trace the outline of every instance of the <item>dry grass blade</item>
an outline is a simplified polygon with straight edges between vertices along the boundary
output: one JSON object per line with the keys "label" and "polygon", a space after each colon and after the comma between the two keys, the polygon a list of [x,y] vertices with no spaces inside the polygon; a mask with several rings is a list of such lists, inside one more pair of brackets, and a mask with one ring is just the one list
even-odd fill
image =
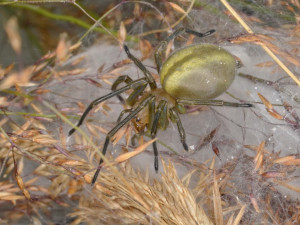
{"label": "dry grass blade", "polygon": [[0,79],[4,79],[2,78],[9,73],[14,67],[14,65],[16,64],[12,63],[9,65],[4,69],[0,66]]}
{"label": "dry grass blade", "polygon": [[275,63],[272,61],[266,61],[268,62],[259,63],[254,66],[258,67],[273,67]]}
{"label": "dry grass blade", "polygon": [[152,52],[152,48],[151,43],[147,40],[142,40],[142,38],[139,42],[139,47],[141,51],[143,56],[141,60],[142,62],[145,59],[149,58],[151,56]]}
{"label": "dry grass blade", "polygon": [[[55,76],[56,75],[62,77],[62,76],[77,75],[84,73],[86,70],[87,72],[87,69],[81,68],[77,69],[75,69],[66,71],[62,71],[56,72]],[[66,56],[60,56],[63,57],[68,57]]]}
{"label": "dry grass blade", "polygon": [[10,193],[9,195],[0,195],[0,200],[11,201],[22,200],[26,197],[19,195],[14,195]]}
{"label": "dry grass blade", "polygon": [[270,110],[273,109],[273,105],[262,95],[259,93],[257,93],[262,102],[266,107],[266,108]]}
{"label": "dry grass blade", "polygon": [[279,120],[283,120],[285,118],[277,112],[273,109],[274,110],[268,110],[267,108],[268,113],[274,118]]}
{"label": "dry grass blade", "polygon": [[[229,39],[234,43],[252,42],[259,45],[266,46],[272,50],[272,51],[286,59],[289,62],[297,66],[300,66],[300,64],[299,59],[296,58],[287,53],[282,51],[276,46],[269,42],[272,39],[264,35],[258,34],[253,34],[249,35],[245,35]],[[269,66],[270,64],[272,62],[269,62]]]}
{"label": "dry grass blade", "polygon": [[288,166],[296,166],[300,165],[300,159],[299,158],[295,159],[297,158],[293,159],[289,160],[291,161],[287,161],[283,163],[280,163],[280,164]]}
{"label": "dry grass blade", "polygon": [[9,19],[5,26],[5,30],[8,36],[8,39],[11,45],[15,52],[19,55],[21,54],[21,37],[19,33],[18,23],[17,22],[17,18],[15,17],[13,17]]}
{"label": "dry grass blade", "polygon": [[15,173],[16,180],[19,187],[23,193],[26,198],[30,200],[31,200],[31,198],[30,194],[27,189],[26,189],[24,185],[23,180],[18,174],[19,173]]}
{"label": "dry grass blade", "polygon": [[215,173],[214,176],[214,182],[212,187],[213,197],[214,212],[215,224],[218,225],[223,225],[223,214],[221,198],[218,184],[216,178]]}
{"label": "dry grass blade", "polygon": [[273,159],[273,163],[279,163],[277,164],[287,165],[292,161],[296,159],[296,157],[292,155],[293,156],[288,156],[277,158],[274,160]]}
{"label": "dry grass blade", "polygon": [[[300,80],[288,69],[274,53],[263,43],[261,45],[262,47],[274,60],[292,79],[299,85],[300,85]],[[236,19],[244,28],[249,34],[254,34],[254,33],[251,29],[239,15],[231,6],[226,0],[220,0],[224,5],[232,14]]]}
{"label": "dry grass blade", "polygon": [[256,155],[254,159],[255,165],[254,170],[256,171],[260,169],[260,171],[262,171],[262,167],[261,169],[263,162],[263,158],[264,156],[263,151],[265,143],[264,140],[259,146],[257,150]]}
{"label": "dry grass blade", "polygon": [[259,93],[258,94],[258,95],[262,102],[266,107],[266,109],[270,115],[276,119],[281,120],[282,120],[285,118],[277,112],[273,107],[273,106],[264,96]]}
{"label": "dry grass blade", "polygon": [[158,139],[156,138],[154,139],[153,139],[136,148],[135,150],[127,153],[122,154],[115,159],[115,162],[119,163],[127,160],[141,153],[142,152],[150,145],[155,141]]}
{"label": "dry grass blade", "polygon": [[19,177],[18,167],[15,160],[14,153],[13,151],[14,170],[14,172],[17,183],[20,189],[23,193],[26,198],[30,200],[31,200],[31,198],[30,194],[27,189],[26,189],[24,185],[23,180],[21,177],[20,175]]}
{"label": "dry grass blade", "polygon": [[266,178],[276,178],[285,177],[286,175],[286,173],[284,172],[270,171],[268,171],[261,174],[261,175]]}
{"label": "dry grass blade", "polygon": [[120,23],[120,27],[118,33],[118,39],[121,45],[122,46],[123,46],[125,41],[127,32],[123,21]]}
{"label": "dry grass blade", "polygon": [[293,191],[295,191],[299,193],[300,193],[300,187],[295,186],[279,180],[275,179],[274,178],[273,182],[281,185],[282,186],[287,188]]}
{"label": "dry grass blade", "polygon": [[14,72],[8,75],[0,84],[0,91],[6,89],[7,89],[15,85],[17,85],[23,87],[29,87],[37,85],[36,83],[32,82],[30,82],[30,79],[35,69],[35,66],[30,66],[26,68],[19,73]]}
{"label": "dry grass blade", "polygon": [[126,127],[123,127],[116,133],[112,139],[112,143],[114,147],[121,139],[125,134],[127,132],[128,128],[128,126],[124,126]]}
{"label": "dry grass blade", "polygon": [[175,3],[169,2],[169,3],[174,10],[180,13],[185,14],[186,14],[186,11],[177,4]]}
{"label": "dry grass blade", "polygon": [[[154,140],[145,143],[143,136],[137,136],[139,146],[131,152],[127,152],[132,140],[133,133],[141,133],[145,130],[146,122],[131,121],[126,128],[122,129],[110,140],[114,146],[122,137],[126,142],[126,146],[118,145],[113,147],[127,151],[112,161],[102,156],[99,148],[107,131],[103,127],[109,130],[115,121],[113,117],[117,103],[117,98],[104,102],[93,109],[86,120],[84,126],[86,132],[79,128],[74,136],[67,139],[66,126],[76,126],[69,121],[78,121],[92,97],[87,95],[85,86],[89,85],[88,92],[99,91],[108,92],[114,80],[125,74],[132,76],[143,77],[141,70],[133,71],[127,65],[133,62],[129,59],[120,59],[127,56],[112,46],[111,53],[104,56],[105,60],[96,57],[103,54],[102,48],[94,57],[85,44],[96,43],[94,34],[86,39],[83,51],[78,51],[79,57],[69,60],[72,51],[78,49],[80,42],[72,46],[65,35],[62,35],[56,50],[35,61],[33,66],[14,68],[14,64],[0,69],[0,90],[6,89],[4,95],[0,97],[0,112],[3,117],[0,121],[0,175],[5,181],[0,181],[0,199],[6,206],[2,207],[1,216],[10,223],[23,223],[24,217],[33,224],[56,223],[47,217],[52,217],[58,206],[63,214],[72,210],[72,225],[81,224],[154,224],[164,225],[175,224],[181,225],[240,224],[260,224],[260,222],[278,224],[297,224],[299,217],[299,203],[279,192],[283,187],[300,193],[296,182],[300,163],[299,155],[278,156],[291,146],[284,146],[278,150],[280,140],[271,121],[264,131],[241,123],[243,142],[238,136],[231,139],[224,132],[228,124],[220,122],[222,129],[210,127],[203,137],[202,145],[209,144],[219,160],[215,157],[198,161],[199,152],[194,151],[182,156],[167,152],[161,152],[161,156],[168,158],[175,164],[162,162],[163,168],[158,180],[149,177],[149,172],[132,169],[129,162],[123,162],[143,152]],[[185,17],[195,23],[193,16],[201,8],[204,18],[217,18],[222,12],[212,15],[200,1],[176,1],[123,1],[115,6],[113,2],[105,15],[107,25],[119,29],[113,33],[121,44],[132,38],[137,42],[137,36],[158,33],[139,41],[142,56],[141,61],[149,59],[159,41],[164,39],[175,26],[180,24]],[[299,52],[299,41],[292,39],[300,36],[300,27],[296,26],[291,30],[286,29],[293,46],[290,52],[285,52],[273,44],[273,40],[267,36],[254,34],[238,36],[234,41],[242,43],[251,42],[268,48],[292,65],[300,65],[297,57]],[[299,129],[298,109],[293,103],[285,104],[284,121],[295,128]],[[11,42],[16,41],[12,45],[20,60],[26,62],[21,50],[21,42],[15,24],[7,32]],[[287,80],[270,81],[253,77],[252,81],[275,89],[282,85],[290,85]],[[101,155],[104,159],[105,167],[101,172],[94,186],[90,185],[95,168],[94,162],[99,160]],[[265,97],[259,94],[270,115],[278,120],[284,118],[273,109],[281,106],[271,104]],[[188,44],[194,37],[190,34],[187,40],[181,37],[168,44],[165,56],[172,51],[177,42]],[[258,146],[246,145],[252,137],[268,139],[265,150],[264,141]],[[255,64],[259,67],[272,67],[279,68],[272,62]],[[216,43],[219,37],[227,39],[220,33],[222,29],[209,41]],[[297,13],[295,0],[289,0],[289,4],[293,4],[293,14]],[[145,65],[152,74],[156,70],[146,61]],[[199,113],[200,107],[188,109],[190,113]],[[108,49],[111,40],[103,44],[101,35],[101,44]],[[133,13],[122,13],[124,9],[134,9]],[[164,29],[152,30],[153,21],[157,22],[155,27]],[[218,8],[218,1],[208,6]],[[192,138],[193,134],[187,129],[188,139]],[[150,164],[149,171],[153,171],[153,164],[148,162],[143,164]],[[158,73],[153,75],[154,79],[159,80]],[[190,21],[185,21],[182,25],[187,26]],[[263,122],[263,115],[257,114]],[[253,151],[244,150],[245,146]],[[272,27],[274,33],[279,30]],[[255,114],[259,108],[253,108]],[[209,112],[208,107],[201,107]],[[126,28],[131,30],[127,35]],[[101,115],[95,114],[98,109]],[[87,69],[80,67],[85,64]],[[125,92],[124,97],[131,93]],[[75,113],[79,109],[80,113]]]}
{"label": "dry grass blade", "polygon": [[245,212],[246,206],[247,205],[243,205],[240,210],[232,225],[239,225],[242,218]]}
{"label": "dry grass blade", "polygon": [[[177,224],[195,224],[211,225],[212,223],[207,216],[186,185],[178,177],[175,169],[172,164],[167,164],[163,163],[164,174],[161,181],[154,181],[150,183],[144,176],[134,172],[129,166],[124,172],[127,180],[133,185],[134,189],[144,200],[151,208],[147,209],[136,202],[129,189],[114,175],[108,171],[101,175],[101,183],[89,198],[83,197],[82,198],[77,212],[70,214],[76,217],[77,221],[89,223],[116,224],[158,224],[162,225]],[[114,213],[109,213],[112,209]]]}
{"label": "dry grass blade", "polygon": [[250,199],[252,204],[254,208],[257,213],[260,213],[260,209],[258,205],[257,200],[253,194],[251,192],[250,197]]}
{"label": "dry grass blade", "polygon": [[57,63],[61,63],[65,61],[68,57],[69,50],[70,46],[71,46],[69,41],[67,41],[67,35],[68,34],[64,33],[60,35],[60,39],[56,49],[56,61]]}

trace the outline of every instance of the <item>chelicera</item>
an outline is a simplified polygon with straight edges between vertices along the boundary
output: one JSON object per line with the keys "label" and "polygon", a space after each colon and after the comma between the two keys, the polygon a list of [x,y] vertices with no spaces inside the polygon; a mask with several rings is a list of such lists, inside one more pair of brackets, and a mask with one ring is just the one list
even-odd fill
{"label": "chelicera", "polygon": [[[235,78],[237,66],[235,57],[221,47],[209,44],[199,44],[188,46],[176,51],[163,62],[163,55],[169,42],[184,32],[195,35],[199,37],[205,37],[215,32],[213,29],[205,33],[201,33],[185,28],[180,28],[159,44],[154,54],[158,74],[160,75],[161,88],[158,88],[156,83],[152,75],[141,62],[133,55],[125,44],[124,49],[127,55],[142,72],[145,76],[144,78],[133,80],[127,75],[118,77],[112,86],[112,92],[91,102],[83,114],[76,126],[80,126],[91,109],[102,102],[116,95],[121,101],[125,103],[120,94],[128,90],[132,89],[131,93],[126,100],[126,104],[131,107],[122,111],[116,125],[106,136],[105,142],[101,153],[105,155],[111,138],[116,134],[119,129],[133,119],[139,118],[144,119],[145,114],[147,118],[144,122],[147,126],[152,138],[156,137],[158,129],[164,130],[167,128],[169,120],[177,124],[180,139],[184,149],[188,152],[188,146],[186,143],[186,136],[179,115],[185,113],[185,105],[203,105],[220,106],[243,107],[252,107],[253,104],[229,102],[213,99],[227,90]],[[158,172],[158,152],[156,142],[153,142],[154,157],[154,169]],[[103,160],[101,157],[92,181],[92,185],[96,182]],[[69,136],[75,132],[76,128],[69,130]],[[124,87],[118,89],[120,83],[126,83]],[[122,117],[126,114],[129,114],[124,118]],[[149,86],[150,90],[145,89]]]}

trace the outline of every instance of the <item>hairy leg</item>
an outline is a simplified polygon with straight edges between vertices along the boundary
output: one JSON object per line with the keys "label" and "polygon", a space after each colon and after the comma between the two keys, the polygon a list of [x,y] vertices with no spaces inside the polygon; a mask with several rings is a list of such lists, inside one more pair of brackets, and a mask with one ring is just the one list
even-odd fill
{"label": "hairy leg", "polygon": [[[99,104],[104,101],[112,97],[120,94],[130,89],[134,89],[142,85],[147,85],[147,81],[143,78],[132,82],[129,84],[123,87],[108,94],[96,99],[89,104],[89,105],[84,112],[77,124],[76,127],[79,127],[83,122],[85,118],[92,109]],[[69,132],[68,136],[72,135],[76,130],[76,129],[74,126]]]}
{"label": "hairy leg", "polygon": [[98,167],[96,171],[92,180],[92,186],[96,181],[98,176],[101,168],[100,166],[103,162],[103,158],[102,157],[105,156],[110,139],[116,134],[119,129],[123,127],[123,126],[137,115],[141,110],[147,106],[150,101],[155,97],[151,95],[150,95],[144,99],[134,110],[111,130],[106,136],[105,142],[103,146],[102,152],[102,156],[100,160],[99,163]]}

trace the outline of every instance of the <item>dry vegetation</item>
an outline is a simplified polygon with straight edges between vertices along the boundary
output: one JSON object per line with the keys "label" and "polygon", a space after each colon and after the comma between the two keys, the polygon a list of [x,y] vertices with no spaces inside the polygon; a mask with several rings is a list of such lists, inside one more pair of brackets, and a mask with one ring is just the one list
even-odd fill
{"label": "dry vegetation", "polygon": [[[106,162],[106,169],[100,175],[97,183],[91,188],[90,183],[95,167],[94,162],[99,160],[98,147],[88,135],[108,132],[103,127],[87,123],[89,134],[79,130],[74,139],[76,144],[68,146],[64,129],[65,124],[72,125],[69,119],[78,120],[74,110],[83,112],[84,104],[77,102],[78,108],[58,108],[45,97],[52,94],[48,86],[51,82],[63,82],[65,78],[75,77],[87,70],[81,63],[85,58],[68,61],[68,68],[64,65],[80,47],[80,43],[73,45],[69,42],[65,35],[61,35],[56,50],[45,55],[32,66],[16,68],[14,63],[4,68],[0,68],[0,173],[1,177],[0,188],[0,224],[11,224],[24,220],[32,224],[52,223],[51,219],[55,218],[51,206],[68,212],[69,224],[202,224],[253,224],[259,222],[266,224],[299,224],[300,218],[298,200],[282,195],[277,187],[284,187],[299,195],[300,191],[299,180],[297,186],[293,180],[297,182],[300,163],[299,155],[285,155],[270,150],[265,146],[267,140],[263,140],[255,146],[244,145],[250,154],[241,154],[239,158],[235,158],[219,167],[214,166],[216,157],[200,163],[191,159],[174,157],[163,163],[163,172],[160,180],[153,180],[146,172],[136,171],[126,160],[144,151],[153,141],[144,142],[143,138],[139,138],[139,146],[129,152],[130,138],[137,129],[133,122],[116,134],[115,143],[124,137],[127,144],[118,158]],[[292,49],[290,53],[285,52],[272,43],[273,39],[266,36],[253,34],[236,36],[227,40],[236,44],[248,42],[266,46],[289,65],[299,66],[298,50],[300,33],[299,16],[299,1],[287,1],[287,10],[292,10],[299,24],[289,29],[291,37],[290,45]],[[138,36],[142,37],[151,34],[156,38],[163,32],[183,22],[193,6],[194,1],[165,2],[165,18],[171,25],[165,29],[149,30]],[[265,113],[295,129],[299,129],[300,121],[296,112],[290,104],[284,103],[286,113],[278,112],[270,102],[258,92],[261,101],[266,107]],[[121,21],[117,38],[121,44],[127,39],[126,27],[131,25],[138,19],[152,24],[151,19],[162,21],[161,15],[154,10],[147,15],[141,14],[140,4],[133,3],[133,16]],[[12,47],[20,59],[22,55],[21,46],[22,41],[18,31],[17,19],[13,18],[7,22],[5,29]],[[114,76],[107,76],[116,70],[121,71],[123,67],[131,62],[126,59],[110,66],[99,79],[85,79],[91,84],[100,88],[104,82],[109,83]],[[282,91],[281,84],[243,74],[249,81],[262,83],[273,88],[277,91]],[[151,43],[145,39],[139,41],[142,54],[141,60],[149,58],[153,50]],[[189,165],[190,171],[183,177],[179,179],[174,164]],[[109,25],[115,26],[120,12],[116,10],[115,16],[106,20]],[[209,143],[217,131],[213,131],[204,138],[204,143]],[[268,66],[278,70],[277,64],[264,61],[263,66]],[[102,113],[111,110],[107,104],[101,104]],[[244,16],[248,22],[255,21],[259,23],[259,18]],[[53,123],[57,126],[55,131],[48,129]],[[220,158],[219,151],[216,146],[213,151]],[[244,185],[237,185],[237,180],[244,180]],[[270,8],[274,1],[267,1]],[[189,37],[187,42],[191,42],[193,37]],[[192,178],[195,184],[189,184]],[[102,72],[103,68],[99,68],[98,73]],[[300,103],[296,97],[293,101]],[[254,191],[249,186],[257,188]],[[243,173],[239,171],[242,167]]]}

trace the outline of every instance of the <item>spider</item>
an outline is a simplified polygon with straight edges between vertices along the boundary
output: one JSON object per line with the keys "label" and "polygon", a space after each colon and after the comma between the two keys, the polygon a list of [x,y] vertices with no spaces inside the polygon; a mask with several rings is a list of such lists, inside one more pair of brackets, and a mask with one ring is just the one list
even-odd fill
{"label": "spider", "polygon": [[[156,137],[158,129],[165,130],[167,127],[169,119],[173,122],[177,124],[181,142],[185,150],[188,151],[188,146],[186,143],[186,136],[179,115],[185,113],[185,105],[202,105],[221,106],[244,107],[252,107],[252,104],[244,103],[227,102],[220,100],[212,100],[227,90],[233,81],[236,73],[237,64],[235,57],[221,47],[209,44],[197,44],[185,47],[176,51],[163,62],[163,55],[169,42],[184,32],[201,38],[209,35],[215,32],[215,30],[210,30],[206,33],[202,33],[182,27],[178,29],[159,44],[154,54],[157,71],[160,76],[161,88],[158,87],[152,75],[140,61],[130,51],[125,44],[124,49],[127,55],[133,62],[143,73],[145,77],[137,80],[133,80],[127,75],[119,76],[112,86],[112,92],[92,101],[86,109],[77,124],[76,127],[80,126],[91,109],[102,102],[116,95],[124,104],[125,100],[119,94],[131,89],[133,90],[126,100],[126,102],[132,108],[123,110],[120,115],[116,126],[107,133],[102,152],[103,156],[105,155],[111,138],[115,135],[120,128],[133,119],[143,118],[147,114],[147,129],[150,133],[152,138]],[[156,142],[153,142],[154,158],[154,167],[156,172],[158,172],[158,152]],[[97,169],[92,180],[92,186],[96,181],[98,176],[103,162],[103,158],[101,158]],[[124,82],[126,84],[124,87],[117,89],[118,85]],[[76,128],[74,127],[69,132],[69,136],[75,132]],[[129,114],[123,119],[121,118],[127,113]],[[150,90],[145,90],[149,84]]]}

